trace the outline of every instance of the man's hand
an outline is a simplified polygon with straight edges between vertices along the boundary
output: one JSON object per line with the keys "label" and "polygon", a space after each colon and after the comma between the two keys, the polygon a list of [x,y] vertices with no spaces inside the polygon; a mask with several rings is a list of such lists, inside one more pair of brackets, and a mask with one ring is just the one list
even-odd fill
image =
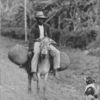
{"label": "man's hand", "polygon": [[39,38],[34,41],[39,42],[42,40]]}
{"label": "man's hand", "polygon": [[28,57],[31,58],[33,54],[33,52],[31,51],[28,52]]}

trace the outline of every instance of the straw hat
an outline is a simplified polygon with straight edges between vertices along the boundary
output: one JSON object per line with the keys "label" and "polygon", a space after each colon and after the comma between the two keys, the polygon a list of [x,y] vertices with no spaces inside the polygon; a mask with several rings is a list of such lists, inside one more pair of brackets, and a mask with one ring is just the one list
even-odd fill
{"label": "straw hat", "polygon": [[46,19],[47,18],[42,11],[39,11],[37,12],[35,17],[38,18]]}

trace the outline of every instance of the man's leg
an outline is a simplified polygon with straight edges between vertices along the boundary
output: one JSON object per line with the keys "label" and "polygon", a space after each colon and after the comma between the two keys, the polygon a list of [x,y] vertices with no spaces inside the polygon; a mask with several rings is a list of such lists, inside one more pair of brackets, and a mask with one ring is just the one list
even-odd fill
{"label": "man's leg", "polygon": [[56,49],[53,45],[50,45],[50,54],[53,56],[54,60],[54,70],[55,70],[59,68],[60,68],[60,51]]}
{"label": "man's leg", "polygon": [[32,72],[36,72],[37,68],[38,61],[40,50],[40,42],[35,42],[34,45],[34,54],[31,64],[32,68]]}

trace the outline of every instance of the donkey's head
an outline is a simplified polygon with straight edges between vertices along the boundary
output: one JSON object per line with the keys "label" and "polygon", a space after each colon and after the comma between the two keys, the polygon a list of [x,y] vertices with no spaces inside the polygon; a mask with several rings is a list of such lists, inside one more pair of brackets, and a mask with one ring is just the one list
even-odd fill
{"label": "donkey's head", "polygon": [[57,43],[53,40],[47,37],[46,37],[42,39],[40,45],[40,51],[41,57],[45,58],[47,54],[48,55],[49,54],[50,46],[51,44],[55,44]]}

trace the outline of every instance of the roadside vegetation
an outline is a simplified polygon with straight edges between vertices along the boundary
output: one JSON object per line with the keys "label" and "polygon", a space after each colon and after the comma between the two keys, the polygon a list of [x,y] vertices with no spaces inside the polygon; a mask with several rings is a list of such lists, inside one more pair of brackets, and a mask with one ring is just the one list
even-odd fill
{"label": "roadside vegetation", "polygon": [[[0,2],[1,16],[1,34],[5,36],[9,36],[10,37],[24,40],[25,38],[25,31],[27,31],[27,34],[31,34],[30,33],[31,28],[35,21],[35,12],[38,10],[43,10],[46,16],[47,14],[48,18],[45,23],[49,24],[51,28],[51,31],[53,39],[61,46],[65,46],[69,47],[74,48],[86,49],[90,44],[97,40],[98,37],[100,37],[99,35],[100,33],[99,29],[100,21],[100,1],[98,0],[26,0],[27,1],[26,19],[27,20],[25,24],[25,0],[1,0]],[[27,30],[25,30],[25,25],[26,24],[27,24]]]}

